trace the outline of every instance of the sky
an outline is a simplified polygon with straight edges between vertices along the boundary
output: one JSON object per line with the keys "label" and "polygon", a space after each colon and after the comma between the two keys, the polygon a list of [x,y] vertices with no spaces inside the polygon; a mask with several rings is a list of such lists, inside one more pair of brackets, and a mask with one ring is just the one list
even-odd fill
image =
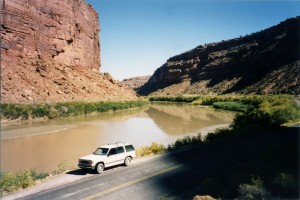
{"label": "sky", "polygon": [[200,45],[234,38],[262,30],[277,24],[286,19],[300,15],[300,1],[274,1],[266,0],[262,1],[256,0],[86,0],[98,12],[100,25],[101,66],[100,72],[108,72],[117,80],[138,76],[151,75],[171,57],[192,49]]}

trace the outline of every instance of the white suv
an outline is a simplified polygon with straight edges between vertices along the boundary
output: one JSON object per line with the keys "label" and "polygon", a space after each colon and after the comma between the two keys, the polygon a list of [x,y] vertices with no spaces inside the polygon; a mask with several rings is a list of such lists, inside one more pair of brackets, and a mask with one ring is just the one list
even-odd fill
{"label": "white suv", "polygon": [[109,144],[104,146],[99,147],[93,154],[82,157],[79,160],[79,165],[78,163],[79,168],[86,169],[95,169],[97,173],[99,173],[103,172],[104,168],[121,164],[125,164],[126,166],[130,165],[133,158],[136,157],[135,149],[134,149],[133,145],[126,143],[117,143],[113,144]]}

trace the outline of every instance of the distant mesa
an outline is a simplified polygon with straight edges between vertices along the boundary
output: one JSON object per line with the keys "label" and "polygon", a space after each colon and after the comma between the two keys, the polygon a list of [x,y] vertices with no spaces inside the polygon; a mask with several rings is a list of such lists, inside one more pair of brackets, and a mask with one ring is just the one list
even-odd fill
{"label": "distant mesa", "polygon": [[0,1],[2,25],[1,26],[1,60],[2,75],[1,99],[2,103],[32,103],[74,101],[88,101],[111,100],[136,99],[136,93],[124,87],[113,79],[109,74],[100,74],[99,69],[101,64],[100,59],[100,46],[99,35],[100,29],[98,15],[92,7],[84,1],[65,1],[57,0],[45,1],[35,0],[25,1],[8,0]]}
{"label": "distant mesa", "polygon": [[140,88],[142,86],[148,81],[151,76],[136,76],[138,77],[134,77],[125,79],[124,80],[120,82],[123,86],[133,90],[137,92]]}
{"label": "distant mesa", "polygon": [[253,34],[238,38],[209,44],[201,45],[189,51],[168,59],[166,63],[156,70],[147,83],[142,86],[137,92],[141,95],[168,95],[191,94],[226,94],[230,93],[249,94],[300,94],[300,56],[299,47],[300,41],[299,32],[300,16],[286,20],[275,26]]}

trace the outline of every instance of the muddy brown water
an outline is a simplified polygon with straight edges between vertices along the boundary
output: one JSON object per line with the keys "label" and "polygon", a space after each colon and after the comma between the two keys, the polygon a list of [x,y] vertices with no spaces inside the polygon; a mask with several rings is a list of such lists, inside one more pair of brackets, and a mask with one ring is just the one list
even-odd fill
{"label": "muddy brown water", "polygon": [[92,153],[98,146],[110,143],[121,142],[130,142],[136,147],[144,145],[149,145],[154,141],[165,145],[169,144],[186,135],[195,135],[200,133],[204,135],[208,132],[212,131],[216,128],[228,126],[233,120],[235,113],[227,111],[217,110],[210,108],[204,108],[183,104],[152,104],[151,106],[133,110],[121,111],[110,113],[93,114],[89,116],[69,118],[44,122],[28,122],[20,124],[2,124],[1,129],[1,171],[15,171],[27,169],[35,169],[39,172],[51,172],[56,169],[60,163],[66,162],[71,165],[76,166],[79,157]]}

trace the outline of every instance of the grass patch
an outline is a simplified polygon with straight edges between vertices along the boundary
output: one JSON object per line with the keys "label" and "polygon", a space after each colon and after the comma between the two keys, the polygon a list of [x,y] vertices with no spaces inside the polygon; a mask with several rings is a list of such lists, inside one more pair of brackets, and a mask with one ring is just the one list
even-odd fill
{"label": "grass patch", "polygon": [[54,175],[63,173],[70,170],[76,169],[77,167],[66,161],[61,161],[58,165],[56,170],[53,171],[53,173]]}

